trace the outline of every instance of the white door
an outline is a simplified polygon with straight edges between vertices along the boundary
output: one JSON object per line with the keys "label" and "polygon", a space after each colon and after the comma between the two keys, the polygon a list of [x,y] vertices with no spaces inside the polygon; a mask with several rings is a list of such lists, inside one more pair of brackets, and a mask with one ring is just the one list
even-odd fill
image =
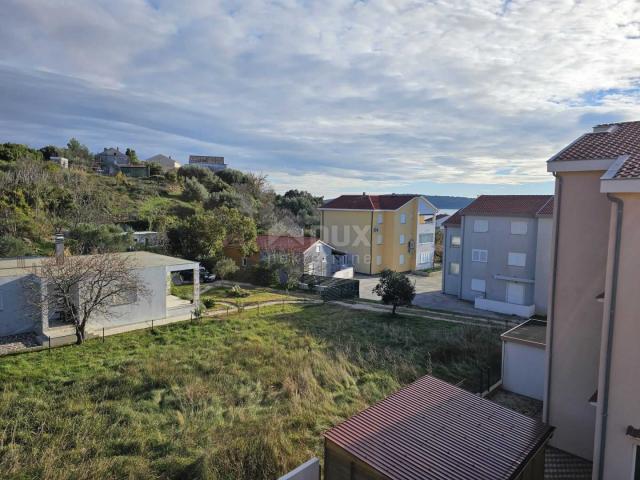
{"label": "white door", "polygon": [[524,284],[511,282],[508,282],[506,289],[506,299],[507,303],[522,305],[524,304]]}

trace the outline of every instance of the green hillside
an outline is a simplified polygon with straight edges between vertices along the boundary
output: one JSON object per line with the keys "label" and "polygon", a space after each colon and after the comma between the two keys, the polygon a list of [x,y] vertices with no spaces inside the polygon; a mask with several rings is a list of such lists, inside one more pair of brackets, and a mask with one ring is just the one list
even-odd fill
{"label": "green hillside", "polygon": [[[70,253],[88,253],[94,251],[122,251],[134,248],[131,232],[137,230],[157,230],[165,240],[154,249],[164,253],[179,255],[212,265],[221,257],[223,244],[233,244],[248,252],[255,249],[255,238],[258,233],[276,230],[282,225],[297,226],[310,232],[317,223],[317,208],[323,200],[302,191],[292,190],[283,195],[276,194],[264,177],[231,169],[216,173],[191,165],[163,174],[159,166],[151,165],[151,178],[129,178],[120,173],[113,177],[93,172],[94,157],[85,146],[73,138],[65,148],[50,146],[37,150],[25,145],[7,143],[0,145],[0,257],[52,254],[55,233],[64,233]],[[70,159],[70,168],[65,169],[46,159],[54,155],[62,155]]]}

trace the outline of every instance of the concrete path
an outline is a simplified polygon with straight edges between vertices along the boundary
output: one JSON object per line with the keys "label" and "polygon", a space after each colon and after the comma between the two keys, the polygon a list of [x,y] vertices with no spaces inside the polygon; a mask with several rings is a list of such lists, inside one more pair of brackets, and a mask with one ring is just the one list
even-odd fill
{"label": "concrete path", "polygon": [[[467,315],[475,315],[502,320],[509,317],[491,312],[475,309],[472,303],[456,298],[455,296],[443,294],[441,290],[442,286],[442,272],[433,272],[427,277],[411,274],[407,275],[414,284],[416,288],[416,296],[412,304],[421,307],[459,313]],[[378,282],[378,276],[371,276],[358,274],[356,277],[360,282],[360,298],[379,301],[381,299],[371,291]]]}
{"label": "concrete path", "polygon": [[[492,327],[503,328],[505,331],[520,323],[520,319],[515,319],[515,317],[509,317],[498,319],[484,316],[460,314],[460,313],[418,309],[406,308],[400,307],[396,310],[399,315],[434,320],[442,321],[450,323],[470,325],[485,327]],[[380,313],[390,313],[393,307],[385,305],[367,302],[332,301],[331,303],[350,309]]]}

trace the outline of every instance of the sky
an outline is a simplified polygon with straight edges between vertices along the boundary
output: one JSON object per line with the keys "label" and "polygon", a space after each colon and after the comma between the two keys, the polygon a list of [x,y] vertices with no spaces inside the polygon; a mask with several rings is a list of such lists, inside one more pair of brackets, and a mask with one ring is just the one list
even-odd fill
{"label": "sky", "polygon": [[107,0],[0,0],[0,142],[11,141],[38,147],[48,144],[64,145],[72,135],[97,152],[106,147],[134,148],[142,159],[161,152],[185,163],[190,153],[223,156],[231,167],[266,174],[278,192],[297,187],[328,198],[344,193],[406,192],[439,195],[553,193],[553,178],[546,171],[545,160],[597,123],[640,119],[640,3],[636,0],[442,0],[319,1]]}

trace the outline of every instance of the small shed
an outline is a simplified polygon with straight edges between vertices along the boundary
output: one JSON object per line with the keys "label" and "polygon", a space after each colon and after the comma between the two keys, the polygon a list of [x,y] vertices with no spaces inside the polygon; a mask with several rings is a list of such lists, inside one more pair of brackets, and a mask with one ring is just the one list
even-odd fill
{"label": "small shed", "polygon": [[538,320],[529,320],[509,330],[501,335],[502,343],[502,389],[539,400],[543,400],[545,369],[546,327],[546,322]]}
{"label": "small shed", "polygon": [[425,376],[325,433],[325,480],[440,480],[461,479],[492,480],[515,479],[519,480],[542,479],[544,475],[544,458],[545,448],[552,434],[553,428],[537,420],[508,409],[488,400],[430,376]]}

